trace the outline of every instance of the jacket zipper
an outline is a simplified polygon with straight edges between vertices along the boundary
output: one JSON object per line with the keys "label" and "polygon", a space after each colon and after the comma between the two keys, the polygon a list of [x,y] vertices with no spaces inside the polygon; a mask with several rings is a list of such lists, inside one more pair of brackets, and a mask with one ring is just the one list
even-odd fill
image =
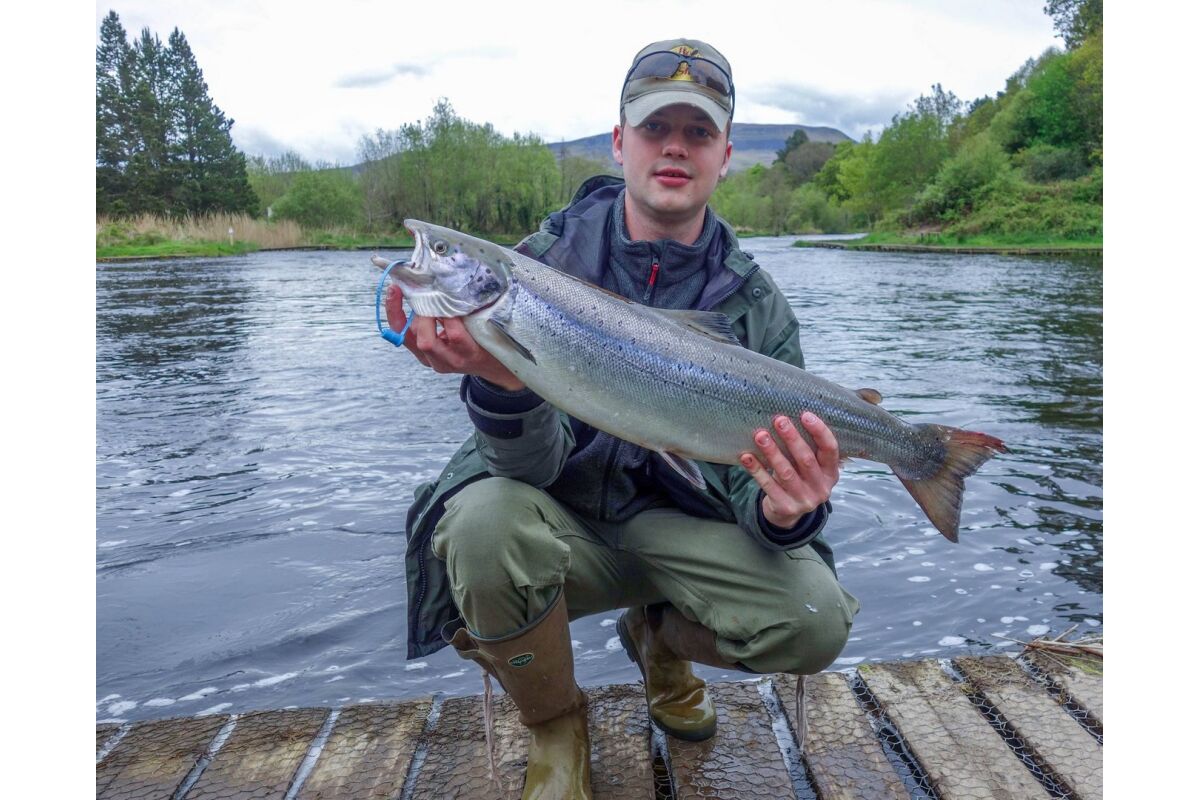
{"label": "jacket zipper", "polygon": [[648,304],[653,294],[660,266],[659,261],[655,260],[652,265],[649,279],[645,290],[642,299],[643,304]]}

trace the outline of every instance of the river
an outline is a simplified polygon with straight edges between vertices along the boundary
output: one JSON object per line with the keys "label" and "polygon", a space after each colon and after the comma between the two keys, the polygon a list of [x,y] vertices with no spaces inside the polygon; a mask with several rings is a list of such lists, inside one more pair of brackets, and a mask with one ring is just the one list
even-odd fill
{"label": "river", "polygon": [[[275,252],[236,257],[97,265],[97,528],[96,545],[97,721],[141,719],[482,691],[478,669],[446,649],[415,662],[405,662],[404,516],[415,485],[436,475],[470,429],[454,376],[435,374],[379,338],[374,325],[375,270],[364,252]],[[789,247],[794,236],[742,242],[784,290],[797,315],[809,370],[847,386],[878,388],[888,409],[913,422],[932,421],[989,432],[1010,448],[968,481],[960,544],[939,536],[897,480],[879,465],[853,461],[844,469],[825,536],[834,549],[841,581],[863,603],[848,645],[832,670],[878,660],[1014,652],[1020,641],[1078,626],[1077,632],[1102,633],[1102,271],[1099,260],[853,252]],[[573,621],[578,680],[585,686],[639,679],[614,638],[615,611]],[[703,676],[739,678],[705,666]]]}

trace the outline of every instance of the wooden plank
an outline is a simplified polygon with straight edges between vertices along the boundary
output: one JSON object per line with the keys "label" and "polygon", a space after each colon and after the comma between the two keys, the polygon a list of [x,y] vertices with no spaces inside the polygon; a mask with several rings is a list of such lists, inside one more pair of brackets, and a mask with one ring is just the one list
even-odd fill
{"label": "wooden plank", "polygon": [[859,673],[901,735],[943,800],[1028,800],[1047,797],[1047,792],[1012,752],[960,689],[941,669],[935,661],[918,661],[859,667]]}
{"label": "wooden plank", "polygon": [[1044,673],[1060,691],[1064,692],[1079,705],[1086,709],[1089,715],[1102,725],[1103,686],[1102,681],[1103,668],[1101,661],[1092,659],[1085,660],[1081,659],[1075,660],[1061,657],[1053,658],[1043,653],[1035,651],[1026,656],[1032,664]]}
{"label": "wooden plank", "polygon": [[170,798],[192,769],[228,717],[219,715],[136,723],[96,769],[96,797],[105,800],[120,798]]}
{"label": "wooden plank", "polygon": [[115,723],[103,723],[96,726],[96,747],[98,756],[103,746],[108,740],[121,726]]}
{"label": "wooden plank", "polygon": [[239,717],[231,734],[186,796],[186,800],[230,800],[282,798],[309,747],[329,713],[329,709],[312,708],[249,713]]}
{"label": "wooden plank", "polygon": [[[494,712],[494,737],[499,785],[490,776],[481,697],[455,698],[443,704],[436,725],[426,735],[427,748],[425,759],[414,779],[414,798],[520,798],[523,789],[528,750],[528,730],[517,720],[517,711],[509,697],[496,696]],[[595,800],[643,800],[653,797],[653,765],[651,756],[649,723],[641,685],[618,685],[588,690],[591,752],[592,789]]]}
{"label": "wooden plank", "polygon": [[639,684],[626,684],[584,690],[589,698],[589,726],[591,745],[592,792],[594,800],[647,800],[654,797],[654,778],[650,736],[650,725],[643,687]]}
{"label": "wooden plank", "polygon": [[368,704],[353,706],[341,710],[332,730],[311,772],[297,796],[299,800],[329,800],[333,798],[351,798],[369,800],[398,797],[407,775],[412,757],[430,709],[431,701],[426,699],[407,703]]}
{"label": "wooden plank", "polygon": [[1026,745],[1080,800],[1099,800],[1102,796],[1102,749],[1098,742],[1089,734],[1050,697],[1041,686],[1036,685],[1013,660],[1004,655],[979,658],[957,658],[954,663],[1010,724]]}
{"label": "wooden plank", "polygon": [[794,789],[756,683],[722,683],[709,685],[718,713],[717,735],[704,742],[688,742],[667,736],[676,800],[695,798],[770,798],[776,800],[795,797]]}
{"label": "wooden plank", "polygon": [[[910,794],[888,760],[882,745],[857,701],[845,675],[827,672],[809,676],[806,683],[808,731],[804,755],[821,800],[860,800],[865,797],[875,800],[908,800]],[[797,678],[792,675],[779,674],[773,678],[793,732],[797,730],[794,696]]]}

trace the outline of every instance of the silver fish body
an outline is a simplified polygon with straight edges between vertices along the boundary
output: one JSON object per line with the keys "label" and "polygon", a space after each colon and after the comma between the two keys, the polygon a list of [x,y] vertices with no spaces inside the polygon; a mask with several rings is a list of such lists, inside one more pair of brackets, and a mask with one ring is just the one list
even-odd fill
{"label": "silver fish body", "polygon": [[[408,219],[419,242],[413,265],[425,265],[425,274],[441,273],[452,277],[420,284],[402,270],[397,279],[417,313],[439,316],[459,315],[464,307],[476,306],[463,320],[473,337],[539,396],[577,419],[615,436],[658,452],[694,482],[699,474],[690,460],[736,465],[742,453],[757,451],[752,436],[760,429],[772,430],[772,419],[781,413],[794,417],[811,410],[834,432],[842,455],[888,464],[947,538],[956,541],[964,478],[1004,446],[991,436],[937,425],[912,425],[881,408],[872,389],[855,392],[803,370],[743,347],[730,331],[727,317],[710,312],[668,311],[643,306],[548,267],[521,254],[447,229]],[[467,284],[489,289],[473,298]]]}

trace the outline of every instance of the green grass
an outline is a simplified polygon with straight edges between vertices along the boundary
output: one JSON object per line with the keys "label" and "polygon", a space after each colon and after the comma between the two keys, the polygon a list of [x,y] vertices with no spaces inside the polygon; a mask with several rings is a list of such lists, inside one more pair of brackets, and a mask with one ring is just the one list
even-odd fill
{"label": "green grass", "polygon": [[412,248],[414,244],[414,238],[406,233],[385,235],[353,234],[313,231],[308,237],[310,245],[320,245],[333,247],[339,249],[356,249],[373,247],[390,248]]}
{"label": "green grass", "polygon": [[238,255],[259,250],[258,244],[235,241],[232,245],[227,242],[196,242],[164,241],[153,243],[132,243],[98,246],[96,252],[96,258],[143,257],[208,257]]}
{"label": "green grass", "polygon": [[1074,238],[1064,238],[1033,232],[1002,234],[959,235],[943,233],[910,233],[878,232],[848,243],[849,246],[868,244],[907,244],[928,246],[996,248],[1015,247],[1093,248],[1102,246],[1102,236]]}

